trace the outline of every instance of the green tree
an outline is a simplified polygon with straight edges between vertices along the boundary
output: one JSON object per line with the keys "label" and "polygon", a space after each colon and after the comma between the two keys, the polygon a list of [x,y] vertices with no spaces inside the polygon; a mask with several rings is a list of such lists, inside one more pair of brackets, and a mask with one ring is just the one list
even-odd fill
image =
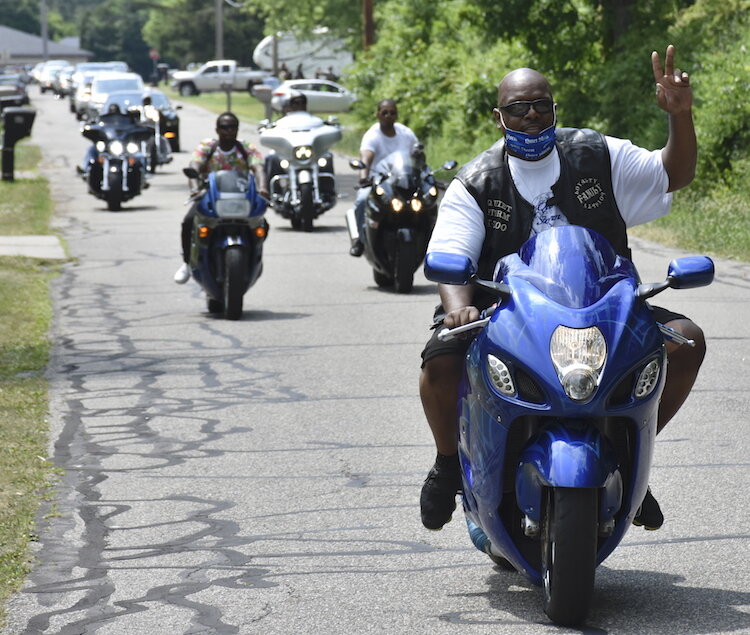
{"label": "green tree", "polygon": [[[150,8],[148,20],[144,26],[143,35],[147,42],[158,49],[162,57],[174,64],[182,66],[190,62],[205,61],[213,58],[215,54],[215,4],[204,0],[164,0]],[[251,65],[253,49],[263,37],[264,22],[258,16],[225,4],[224,9],[224,53],[227,58],[235,59],[244,65]]]}
{"label": "green tree", "polygon": [[152,71],[152,62],[149,57],[149,48],[142,38],[142,29],[147,17],[146,11],[138,6],[136,0],[105,0],[92,9],[81,14],[80,33],[82,47],[93,51],[96,60],[123,60],[135,71],[147,78]]}

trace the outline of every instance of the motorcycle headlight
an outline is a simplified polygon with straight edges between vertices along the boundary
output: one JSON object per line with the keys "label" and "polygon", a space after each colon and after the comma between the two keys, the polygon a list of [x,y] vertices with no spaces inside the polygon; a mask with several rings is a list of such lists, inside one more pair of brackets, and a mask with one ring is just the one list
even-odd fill
{"label": "motorcycle headlight", "polygon": [[437,197],[438,193],[438,190],[436,186],[431,186],[428,191],[428,194],[432,197]]}
{"label": "motorcycle headlight", "polygon": [[423,209],[423,204],[421,200],[417,198],[413,198],[412,200],[411,198],[410,205],[411,209],[415,212],[419,212]]}
{"label": "motorcycle headlight", "polygon": [[320,157],[317,162],[319,167],[323,168],[327,166],[328,162],[326,158],[324,157]]}
{"label": "motorcycle headlight", "polygon": [[289,161],[285,159],[282,159],[280,162],[280,167],[285,170],[289,167]]}
{"label": "motorcycle headlight", "polygon": [[101,152],[105,151],[106,147],[106,145],[104,141],[97,141],[95,145],[97,151]]}
{"label": "motorcycle headlight", "polygon": [[311,146],[300,146],[294,149],[294,154],[297,160],[304,161],[311,159],[313,153]]}
{"label": "motorcycle headlight", "polygon": [[572,400],[580,402],[588,400],[593,394],[597,388],[600,374],[606,360],[607,353],[606,342],[600,330],[596,326],[580,329],[576,329],[558,325],[553,334],[550,343],[550,354],[562,385],[568,395]]}
{"label": "motorcycle headlight", "polygon": [[109,149],[112,154],[118,155],[122,154],[124,149],[123,144],[119,141],[115,140],[110,143]]}
{"label": "motorcycle headlight", "polygon": [[401,199],[395,198],[394,197],[391,201],[391,207],[393,211],[397,213],[402,211],[404,208],[404,203]]}
{"label": "motorcycle headlight", "polygon": [[127,152],[131,154],[134,154],[138,152],[140,148],[138,144],[134,142],[129,142],[126,147]]}
{"label": "motorcycle headlight", "polygon": [[503,395],[512,396],[517,393],[512,376],[507,366],[503,361],[491,354],[487,354],[486,365],[489,377],[496,389]]}
{"label": "motorcycle headlight", "polygon": [[375,187],[375,194],[382,197],[385,193],[385,191],[383,187],[379,185]]}

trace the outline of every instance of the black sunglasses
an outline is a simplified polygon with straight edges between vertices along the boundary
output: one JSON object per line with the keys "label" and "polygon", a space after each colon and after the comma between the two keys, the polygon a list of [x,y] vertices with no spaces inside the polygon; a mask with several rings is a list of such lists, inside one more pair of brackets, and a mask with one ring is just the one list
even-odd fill
{"label": "black sunglasses", "polygon": [[531,101],[519,101],[513,102],[504,106],[499,106],[500,110],[505,112],[514,117],[521,117],[526,115],[533,106],[535,112],[541,115],[550,113],[553,109],[554,104],[551,99],[544,98]]}
{"label": "black sunglasses", "polygon": [[239,127],[235,124],[221,124],[216,126],[218,127],[216,128],[223,130],[235,130]]}

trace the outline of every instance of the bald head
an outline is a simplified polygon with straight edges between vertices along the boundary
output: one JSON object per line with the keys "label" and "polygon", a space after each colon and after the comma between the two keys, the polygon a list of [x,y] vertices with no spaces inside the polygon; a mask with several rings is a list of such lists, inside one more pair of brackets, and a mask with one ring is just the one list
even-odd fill
{"label": "bald head", "polygon": [[498,105],[504,105],[516,101],[531,101],[535,99],[546,98],[552,99],[552,92],[548,81],[542,74],[535,70],[528,68],[520,68],[512,71],[503,78],[498,86]]}

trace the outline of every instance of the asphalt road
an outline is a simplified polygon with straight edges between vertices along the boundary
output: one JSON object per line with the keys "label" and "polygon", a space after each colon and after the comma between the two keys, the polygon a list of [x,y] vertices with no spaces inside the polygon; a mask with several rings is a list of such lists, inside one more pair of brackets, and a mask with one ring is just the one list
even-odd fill
{"label": "asphalt road", "polygon": [[[435,454],[417,396],[418,361],[436,299],[436,287],[418,274],[413,294],[404,296],[376,289],[366,262],[348,257],[344,213],[353,200],[354,173],[338,160],[339,190],[351,195],[319,220],[312,235],[296,232],[271,211],[263,277],[246,295],[243,319],[233,323],[209,315],[197,284],[175,285],[171,276],[179,264],[179,224],[185,209],[187,152],[154,177],[152,187],[115,214],[91,196],[73,172],[87,145],[65,103],[34,94],[37,115],[32,139],[44,149],[43,171],[51,181],[59,225],[73,257],[54,284],[54,349],[49,371],[51,386],[52,460],[64,470],[55,500],[46,506],[35,553],[38,562],[21,593],[10,600],[7,633],[41,633],[126,635],[160,633],[326,634],[545,633],[701,634],[750,632],[748,412],[750,408],[750,266],[717,260],[717,281],[708,288],[663,294],[660,303],[690,314],[708,333],[708,357],[690,400],[657,442],[651,485],[668,519],[659,533],[633,528],[617,551],[598,569],[594,605],[586,629],[553,628],[542,612],[540,591],[517,574],[501,571],[471,546],[460,513],[439,533],[421,528],[418,506],[419,488]],[[636,261],[645,280],[660,280],[676,251],[636,240]],[[188,105],[181,111],[184,149],[212,133],[214,116]],[[240,134],[252,140],[255,130],[244,125]]]}

